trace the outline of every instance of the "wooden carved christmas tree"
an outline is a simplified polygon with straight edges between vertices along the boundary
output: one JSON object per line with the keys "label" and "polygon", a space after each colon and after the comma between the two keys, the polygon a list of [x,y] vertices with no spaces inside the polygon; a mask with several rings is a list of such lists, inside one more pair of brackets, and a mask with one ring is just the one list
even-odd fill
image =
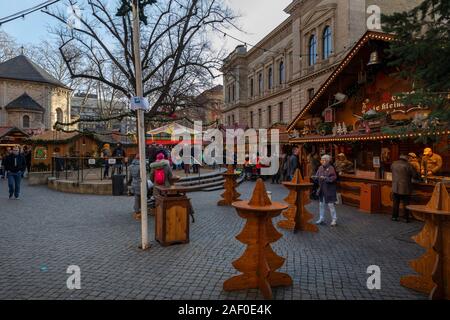
{"label": "wooden carved christmas tree", "polygon": [[309,197],[309,191],[314,185],[304,180],[299,169],[297,169],[292,180],[289,182],[283,182],[283,184],[289,191],[289,195],[283,200],[289,204],[289,208],[283,212],[283,216],[287,219],[278,222],[278,226],[285,229],[296,231],[298,230],[314,232],[318,232],[318,227],[308,222],[314,217],[304,206],[310,202]]}
{"label": "wooden carved christmas tree", "polygon": [[239,200],[240,193],[237,192],[236,189],[238,185],[237,182],[237,175],[234,171],[234,166],[230,165],[229,164],[227,172],[223,174],[224,180],[225,178],[224,185],[225,192],[220,196],[224,198],[218,202],[219,207],[220,206],[229,206],[234,202]]}
{"label": "wooden carved christmas tree", "polygon": [[248,246],[243,255],[232,263],[234,267],[243,273],[225,281],[223,287],[225,291],[229,291],[258,288],[266,299],[272,299],[272,287],[281,286],[288,286],[292,284],[292,278],[287,274],[275,271],[284,264],[285,259],[277,255],[272,249],[270,244],[278,240],[283,236],[273,227],[272,219],[280,214],[280,212],[288,207],[282,203],[272,202],[267,195],[264,182],[259,178],[250,201],[240,201],[232,203],[241,217],[247,220],[242,232],[235,238]]}
{"label": "wooden carved christmas tree", "polygon": [[416,205],[407,206],[412,211],[417,218],[426,222],[420,233],[412,238],[427,251],[419,258],[410,262],[410,267],[419,274],[402,277],[400,283],[404,286],[414,290],[428,294],[430,299],[450,299],[450,200],[448,192],[443,183],[438,183],[435,188],[431,199],[426,206]]}

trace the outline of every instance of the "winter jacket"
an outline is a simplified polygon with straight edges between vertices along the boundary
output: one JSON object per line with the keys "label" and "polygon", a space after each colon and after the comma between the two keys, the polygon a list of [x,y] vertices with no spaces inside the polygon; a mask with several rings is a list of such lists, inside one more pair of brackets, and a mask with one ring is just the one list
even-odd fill
{"label": "winter jacket", "polygon": [[392,192],[396,194],[403,195],[411,195],[413,188],[412,184],[412,180],[417,174],[411,165],[407,160],[401,159],[396,161],[391,165],[392,177]]}
{"label": "winter jacket", "polygon": [[150,173],[150,179],[156,186],[155,178],[155,174],[156,170],[163,168],[164,172],[165,181],[164,186],[167,187],[171,187],[172,171],[168,160],[161,160],[161,161],[157,161],[151,164],[150,166],[151,170]]}
{"label": "winter jacket", "polygon": [[335,203],[337,200],[337,186],[336,184],[337,176],[336,172],[334,168],[331,164],[325,166],[321,165],[318,170],[316,174],[315,180],[319,183],[319,189],[318,193],[320,201],[324,201],[326,203]]}
{"label": "winter jacket", "polygon": [[141,191],[141,187],[140,166],[140,162],[138,159],[134,159],[131,164],[129,168],[130,173],[132,181],[131,182],[131,186],[135,195],[140,195]]}
{"label": "winter jacket", "polygon": [[25,157],[21,154],[16,155],[12,154],[11,154],[7,156],[3,162],[6,171],[14,173],[22,172],[25,171],[26,167],[26,161]]}

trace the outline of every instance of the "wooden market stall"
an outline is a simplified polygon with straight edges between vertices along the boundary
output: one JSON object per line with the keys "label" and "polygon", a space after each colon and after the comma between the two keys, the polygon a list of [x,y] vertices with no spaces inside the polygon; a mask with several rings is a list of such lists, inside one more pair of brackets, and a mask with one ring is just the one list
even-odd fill
{"label": "wooden market stall", "polygon": [[6,153],[6,149],[18,145],[22,146],[23,145],[25,140],[29,137],[29,134],[22,130],[16,127],[6,126],[4,127],[0,126],[0,157]]}
{"label": "wooden market stall", "polygon": [[[385,50],[393,39],[392,35],[376,32],[367,32],[336,68],[320,89],[288,127],[291,144],[299,144],[302,148],[301,163],[305,176],[311,176],[314,165],[323,153],[333,157],[337,171],[341,172],[338,183],[343,203],[359,207],[366,212],[391,212],[392,205],[391,186],[392,175],[390,171],[391,164],[398,159],[400,155],[410,155],[410,161],[421,177],[414,184],[413,204],[425,204],[430,198],[437,181],[450,181],[450,155],[448,150],[449,130],[448,123],[442,123],[437,119],[428,117],[433,110],[432,106],[416,106],[403,104],[397,95],[410,93],[414,90],[411,82],[396,77],[399,70],[388,66],[388,57]],[[423,155],[425,148],[430,148],[434,154],[430,157]],[[437,159],[442,159],[440,166]],[[434,172],[429,174],[430,168]]]}
{"label": "wooden market stall", "polygon": [[87,134],[76,132],[45,131],[44,133],[30,137],[27,141],[32,147],[33,151],[32,156],[32,171],[51,171],[52,157],[68,157],[97,158],[101,157],[101,150],[104,144],[109,144],[112,148],[120,142],[123,146],[127,157],[133,157],[137,152],[137,145],[133,140],[125,139],[121,136],[116,134]]}

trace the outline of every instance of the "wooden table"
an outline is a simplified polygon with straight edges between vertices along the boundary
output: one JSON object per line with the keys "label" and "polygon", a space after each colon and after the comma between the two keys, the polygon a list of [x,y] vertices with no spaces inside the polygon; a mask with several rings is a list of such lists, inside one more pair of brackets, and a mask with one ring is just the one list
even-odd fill
{"label": "wooden table", "polygon": [[304,206],[309,202],[309,192],[312,188],[314,184],[303,182],[304,183],[283,182],[283,184],[290,192],[287,198],[284,199],[290,206],[283,214],[287,219],[278,222],[278,226],[285,229],[292,230],[295,232],[299,230],[313,232],[318,232],[318,227],[315,225],[308,222],[314,217]]}
{"label": "wooden table", "polygon": [[280,214],[282,210],[286,209],[287,205],[275,202],[272,203],[268,197],[263,181],[258,179],[251,201],[240,201],[232,203],[241,217],[247,220],[242,232],[235,238],[248,246],[243,255],[232,263],[234,267],[243,273],[225,281],[223,287],[225,291],[230,291],[248,289],[259,289],[267,300],[272,298],[272,287],[292,285],[292,279],[288,274],[276,272],[284,263],[285,259],[277,255],[272,249],[270,244],[278,240],[283,236],[273,227],[272,219]]}
{"label": "wooden table", "polygon": [[410,266],[420,275],[411,275],[402,277],[400,282],[403,286],[429,295],[429,299],[450,299],[450,203],[448,193],[444,185],[439,183],[435,187],[432,198],[427,205],[411,205],[406,208],[411,210],[416,218],[426,222],[420,233],[412,238],[420,245],[427,251],[419,258],[410,262]]}
{"label": "wooden table", "polygon": [[234,166],[230,165],[229,164],[227,171],[221,175],[225,178],[224,185],[224,193],[220,195],[223,199],[219,200],[218,203],[219,206],[231,206],[233,202],[241,200],[239,199],[240,193],[236,192],[237,184],[237,180],[238,174],[235,173]]}

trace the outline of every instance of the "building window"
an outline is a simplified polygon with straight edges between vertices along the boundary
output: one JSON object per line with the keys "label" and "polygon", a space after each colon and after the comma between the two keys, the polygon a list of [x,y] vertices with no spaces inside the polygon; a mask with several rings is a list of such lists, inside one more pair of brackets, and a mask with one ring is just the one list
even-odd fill
{"label": "building window", "polygon": [[261,94],[262,94],[263,90],[263,77],[262,73],[259,73],[258,78],[258,93]]}
{"label": "building window", "polygon": [[273,71],[272,67],[269,67],[268,72],[268,88],[269,90],[272,89],[273,83]]}
{"label": "building window", "polygon": [[284,76],[285,72],[284,61],[282,61],[284,60],[280,61],[279,68],[279,84],[283,84],[285,81],[285,74]]}
{"label": "building window", "polygon": [[254,93],[254,80],[252,77],[250,80],[250,96],[253,97]]}
{"label": "building window", "polygon": [[309,65],[312,66],[316,64],[317,62],[317,40],[315,35],[313,35],[310,37],[309,44]]}
{"label": "building window", "polygon": [[234,103],[235,99],[235,83],[233,83],[232,86],[232,100]]}
{"label": "building window", "polygon": [[309,101],[312,100],[313,96],[314,98],[314,88],[310,88],[312,89],[308,89],[308,99]]}
{"label": "building window", "polygon": [[233,113],[232,118],[232,124],[233,126],[236,122],[235,121],[235,116]]}
{"label": "building window", "polygon": [[258,109],[258,128],[261,128],[262,126],[262,109]]}
{"label": "building window", "polygon": [[324,28],[323,35],[323,59],[327,59],[331,56],[332,50],[332,39],[331,28],[328,26]]}
{"label": "building window", "polygon": [[231,116],[228,116],[227,121],[227,125],[230,126],[231,124]]}
{"label": "building window", "polygon": [[284,109],[283,102],[280,102],[279,105],[279,122],[282,123],[283,123],[284,119]]}
{"label": "building window", "polygon": [[268,118],[267,116],[268,122],[268,127],[271,127],[272,123],[272,107],[270,106],[268,106]]}
{"label": "building window", "polygon": [[229,103],[231,100],[231,87],[229,84],[227,92],[227,102]]}
{"label": "building window", "polygon": [[56,118],[57,122],[61,122],[59,123],[63,122],[63,111],[59,108],[57,108],[56,111]]}
{"label": "building window", "polygon": [[250,111],[250,127],[253,128],[254,126],[253,111]]}
{"label": "building window", "polygon": [[23,116],[22,123],[22,127],[25,128],[30,128],[30,117],[28,115],[24,115],[26,116]]}

